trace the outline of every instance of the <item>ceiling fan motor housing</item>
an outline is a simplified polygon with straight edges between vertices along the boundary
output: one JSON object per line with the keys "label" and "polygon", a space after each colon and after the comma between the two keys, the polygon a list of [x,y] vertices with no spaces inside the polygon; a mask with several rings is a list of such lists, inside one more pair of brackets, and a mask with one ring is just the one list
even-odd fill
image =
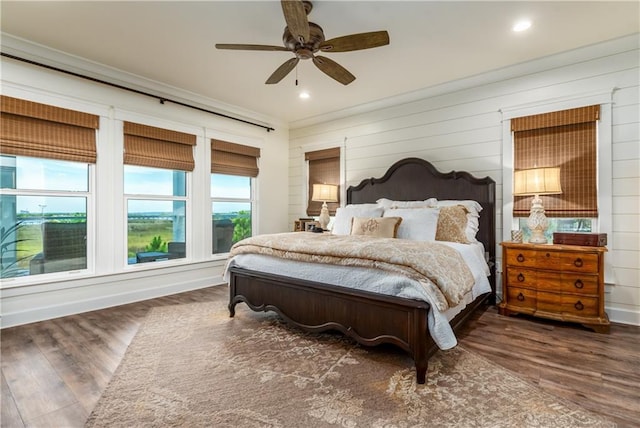
{"label": "ceiling fan motor housing", "polygon": [[300,59],[309,59],[313,57],[313,54],[319,51],[320,44],[325,41],[323,30],[320,26],[312,22],[308,22],[310,33],[309,40],[305,43],[300,43],[291,33],[287,27],[285,27],[283,38],[283,42],[286,48],[292,51]]}

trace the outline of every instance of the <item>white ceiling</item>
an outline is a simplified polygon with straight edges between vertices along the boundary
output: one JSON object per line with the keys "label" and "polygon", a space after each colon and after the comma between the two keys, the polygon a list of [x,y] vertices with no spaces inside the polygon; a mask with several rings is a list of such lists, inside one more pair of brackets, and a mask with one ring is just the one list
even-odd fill
{"label": "white ceiling", "polygon": [[[42,2],[1,0],[2,32],[209,98],[290,123],[409,92],[640,31],[639,1],[612,2],[504,1],[499,2],[461,1],[315,1],[309,20],[322,26],[327,39],[354,33],[387,30],[390,36],[390,45],[374,49],[325,55],[338,62],[357,77],[349,86],[344,86],[325,75],[309,61],[300,61],[297,71],[299,86],[295,87],[296,69],[276,85],[264,85],[265,81],[278,66],[294,55],[288,52],[215,50],[214,43],[231,43],[280,45],[285,22],[278,1],[120,1],[46,1]],[[533,21],[532,29],[523,33],[513,33],[510,28],[516,20],[527,17]],[[303,101],[297,96],[301,89],[309,90],[311,98]]]}

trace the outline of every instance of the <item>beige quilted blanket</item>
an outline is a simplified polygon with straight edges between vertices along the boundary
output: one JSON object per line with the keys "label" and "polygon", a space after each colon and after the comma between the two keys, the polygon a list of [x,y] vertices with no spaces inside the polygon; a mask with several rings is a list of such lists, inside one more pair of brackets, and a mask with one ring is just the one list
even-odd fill
{"label": "beige quilted blanket", "polygon": [[298,261],[375,268],[396,274],[402,274],[418,281],[435,297],[438,309],[443,310],[458,304],[463,296],[473,288],[474,280],[472,273],[460,254],[455,249],[436,242],[413,241],[389,238],[379,238],[368,236],[349,236],[303,232],[260,235],[248,238],[237,243],[231,248],[230,258],[238,254],[252,253],[273,256]]}

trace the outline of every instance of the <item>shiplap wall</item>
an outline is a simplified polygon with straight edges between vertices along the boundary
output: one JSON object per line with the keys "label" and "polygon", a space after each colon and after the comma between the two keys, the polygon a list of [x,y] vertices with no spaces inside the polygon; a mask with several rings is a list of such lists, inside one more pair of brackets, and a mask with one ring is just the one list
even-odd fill
{"label": "shiplap wall", "polygon": [[494,71],[468,79],[452,82],[382,103],[372,104],[369,111],[359,108],[340,117],[333,116],[322,122],[293,124],[290,133],[289,207],[290,225],[296,217],[304,216],[306,182],[303,152],[310,150],[338,145],[343,147],[343,189],[366,178],[381,176],[392,163],[405,157],[414,156],[429,160],[441,171],[466,170],[479,177],[490,176],[497,182],[497,242],[510,238],[503,225],[502,212],[503,200],[508,208],[512,200],[503,196],[503,180],[511,180],[510,160],[503,159],[502,110],[522,105],[551,103],[560,98],[568,99],[595,91],[608,90],[611,94],[611,161],[598,166],[611,176],[612,229],[609,238],[607,261],[612,267],[611,284],[606,291],[606,308],[611,320],[640,325],[640,54],[640,34],[630,36]]}

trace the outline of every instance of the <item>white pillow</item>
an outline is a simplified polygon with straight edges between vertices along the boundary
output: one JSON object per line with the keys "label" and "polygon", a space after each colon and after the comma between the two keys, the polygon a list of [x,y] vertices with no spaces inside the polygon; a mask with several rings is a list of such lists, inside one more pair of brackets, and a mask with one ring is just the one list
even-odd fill
{"label": "white pillow", "polygon": [[479,242],[476,237],[479,230],[479,221],[480,211],[482,211],[482,206],[477,201],[469,200],[438,200],[436,205],[440,207],[445,206],[462,205],[468,210],[467,219],[467,223],[465,233],[469,242]]}
{"label": "white pillow", "polygon": [[382,217],[383,211],[382,207],[381,207],[376,204],[350,204],[343,207],[337,208],[331,233],[338,235],[349,235],[351,230],[352,222],[352,217]]}
{"label": "white pillow", "polygon": [[436,235],[438,220],[439,208],[397,208],[384,211],[383,217],[401,217],[402,221],[399,226],[396,237],[400,239],[405,239],[419,241],[434,241]]}
{"label": "white pillow", "polygon": [[402,208],[417,208],[436,207],[438,202],[436,198],[430,198],[422,201],[418,200],[414,201],[398,201],[382,198],[376,201],[378,205],[382,206],[385,210],[389,209]]}

